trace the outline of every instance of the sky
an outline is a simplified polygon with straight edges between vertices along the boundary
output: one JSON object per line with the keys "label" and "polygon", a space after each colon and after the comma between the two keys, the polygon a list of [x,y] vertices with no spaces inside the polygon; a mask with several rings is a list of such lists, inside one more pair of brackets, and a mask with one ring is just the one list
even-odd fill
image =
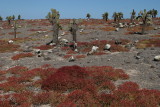
{"label": "sky", "polygon": [[148,10],[154,9],[158,10],[159,14],[157,15],[160,16],[160,0],[0,0],[0,16],[1,16],[5,19],[6,16],[15,15],[16,17],[20,14],[23,19],[44,19],[48,12],[50,12],[50,9],[53,8],[59,11],[61,16],[60,17],[61,19],[76,18],[86,18],[86,14],[89,13],[91,14],[91,18],[102,18],[102,14],[106,12],[110,13],[109,14],[109,18],[111,18],[114,12],[123,12],[124,14],[124,18],[129,18],[131,12],[134,8],[137,13],[141,10],[147,9]]}

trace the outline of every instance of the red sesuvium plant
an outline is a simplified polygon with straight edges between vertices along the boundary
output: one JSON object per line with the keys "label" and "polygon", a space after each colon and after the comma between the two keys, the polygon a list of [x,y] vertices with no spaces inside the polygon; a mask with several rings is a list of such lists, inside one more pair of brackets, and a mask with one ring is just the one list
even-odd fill
{"label": "red sesuvium plant", "polygon": [[147,39],[143,40],[140,40],[136,45],[136,47],[141,49],[149,47],[160,47],[160,39]]}
{"label": "red sesuvium plant", "polygon": [[35,55],[32,53],[21,53],[16,55],[11,58],[13,60],[18,60],[22,58],[29,57],[33,57]]}
{"label": "red sesuvium plant", "polygon": [[8,44],[8,42],[3,40],[0,40],[0,53],[9,52],[19,51],[18,50],[18,48],[21,46],[13,44]]}
{"label": "red sesuvium plant", "polygon": [[[88,67],[70,66],[66,66],[59,68],[52,68],[51,65],[45,64],[39,68],[35,68],[30,70],[28,68],[19,66],[14,67],[4,71],[13,75],[13,76],[2,79],[7,81],[0,84],[0,93],[1,91],[0,100],[0,104],[6,107],[16,106],[18,107],[22,107],[39,106],[49,104],[52,106],[61,107],[67,106],[74,107],[78,106],[83,107],[89,106],[104,107],[106,106],[109,107],[158,107],[160,103],[160,90],[153,90],[141,89],[138,84],[130,81],[124,83],[117,86],[113,83],[117,80],[122,79],[127,79],[130,77],[121,69],[116,69],[110,66],[94,66]],[[33,80],[33,78],[38,76],[40,78],[37,80]],[[33,88],[38,88],[39,91],[34,92]],[[0,76],[6,76],[3,72]],[[7,94],[9,91],[13,91],[13,93]]]}
{"label": "red sesuvium plant", "polygon": [[85,55],[76,55],[75,58],[78,59],[85,58],[87,56]]}

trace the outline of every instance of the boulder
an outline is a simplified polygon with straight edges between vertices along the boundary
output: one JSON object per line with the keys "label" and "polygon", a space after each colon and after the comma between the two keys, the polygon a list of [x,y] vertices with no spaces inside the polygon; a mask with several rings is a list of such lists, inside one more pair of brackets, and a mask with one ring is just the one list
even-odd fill
{"label": "boulder", "polygon": [[154,61],[160,61],[160,55],[154,57]]}
{"label": "boulder", "polygon": [[119,23],[119,27],[122,28],[124,27],[122,23]]}
{"label": "boulder", "polygon": [[93,46],[91,51],[94,52],[96,52],[99,48],[100,47],[94,46]]}
{"label": "boulder", "polygon": [[75,61],[75,59],[72,55],[69,59],[69,62],[71,62]]}
{"label": "boulder", "polygon": [[114,30],[118,32],[119,30],[119,28],[117,28]]}
{"label": "boulder", "polygon": [[159,27],[155,27],[154,30],[157,30],[158,28]]}
{"label": "boulder", "polygon": [[110,44],[106,44],[104,48],[104,50],[110,50],[111,46]]}
{"label": "boulder", "polygon": [[60,42],[62,44],[66,44],[70,42],[66,39],[61,39]]}
{"label": "boulder", "polygon": [[9,40],[8,43],[11,44],[15,41],[12,40]]}
{"label": "boulder", "polygon": [[62,32],[61,36],[63,36],[67,33],[64,32]]}

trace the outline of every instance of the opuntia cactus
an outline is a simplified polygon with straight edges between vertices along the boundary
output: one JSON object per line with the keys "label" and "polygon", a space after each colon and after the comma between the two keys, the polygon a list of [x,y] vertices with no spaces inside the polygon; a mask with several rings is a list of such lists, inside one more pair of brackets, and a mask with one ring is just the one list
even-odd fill
{"label": "opuntia cactus", "polygon": [[71,23],[69,31],[70,31],[73,37],[73,41],[76,42],[77,42],[77,37],[76,39],[77,34],[76,33],[78,29],[78,24],[77,24],[75,19],[73,19],[73,21]]}
{"label": "opuntia cactus", "polygon": [[116,13],[118,12],[114,12],[113,16],[111,16],[115,19],[114,20],[117,24],[118,26],[120,21],[123,17],[123,13],[121,12]]}
{"label": "opuntia cactus", "polygon": [[51,42],[58,44],[59,41],[58,40],[59,29],[61,29],[61,27],[59,23],[59,19],[60,15],[58,11],[55,9],[51,9],[51,13],[50,11],[46,17],[50,22],[52,24],[53,28],[53,38]]}
{"label": "opuntia cactus", "polygon": [[17,38],[17,31],[18,27],[16,19],[14,22],[14,38]]}
{"label": "opuntia cactus", "polygon": [[145,28],[147,25],[148,24],[152,24],[152,18],[150,13],[146,11],[146,9],[143,10],[145,11],[140,11],[137,18],[139,21],[141,19],[143,23],[142,27],[142,31],[141,34],[144,34],[145,32]]}
{"label": "opuntia cactus", "polygon": [[103,19],[106,21],[108,20],[108,14],[109,16],[108,12],[104,12],[106,13],[102,14]]}
{"label": "opuntia cactus", "polygon": [[131,23],[133,23],[133,21],[136,17],[136,13],[134,9],[133,10],[131,13]]}
{"label": "opuntia cactus", "polygon": [[89,20],[91,16],[88,12],[86,16],[88,20]]}
{"label": "opuntia cactus", "polygon": [[3,19],[0,15],[0,21],[3,21]]}
{"label": "opuntia cactus", "polygon": [[18,15],[18,20],[20,20],[21,19],[21,15]]}
{"label": "opuntia cactus", "polygon": [[8,22],[9,26],[11,24],[12,16],[7,16],[6,18]]}

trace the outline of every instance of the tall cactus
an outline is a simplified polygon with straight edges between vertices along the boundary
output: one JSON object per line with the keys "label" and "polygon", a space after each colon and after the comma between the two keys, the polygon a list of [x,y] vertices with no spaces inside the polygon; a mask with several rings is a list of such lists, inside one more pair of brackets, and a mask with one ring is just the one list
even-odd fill
{"label": "tall cactus", "polygon": [[152,18],[156,18],[156,17],[158,13],[158,11],[154,9],[151,10],[147,12],[150,14],[151,14]]}
{"label": "tall cactus", "polygon": [[14,38],[17,38],[17,29],[18,27],[16,19],[14,22]]}
{"label": "tall cactus", "polygon": [[150,13],[146,11],[146,9],[143,10],[145,11],[140,11],[137,18],[138,20],[142,20],[143,23],[141,35],[142,34],[146,33],[145,32],[145,26],[146,28],[147,24],[151,24],[152,22],[152,18]]}
{"label": "tall cactus", "polygon": [[136,13],[134,9],[133,10],[131,13],[131,23],[133,23],[133,21],[136,17]]}
{"label": "tall cactus", "polygon": [[12,19],[13,20],[15,20],[15,16],[13,14]]}
{"label": "tall cactus", "polygon": [[9,26],[11,24],[12,16],[7,16],[6,18],[8,22]]}
{"label": "tall cactus", "polygon": [[59,30],[61,27],[59,23],[59,19],[60,15],[58,11],[55,9],[51,9],[51,13],[50,11],[46,17],[50,22],[52,24],[53,28],[53,37],[52,42],[58,44],[59,40],[58,42],[58,38]]}
{"label": "tall cactus", "polygon": [[109,16],[108,12],[104,12],[106,13],[102,14],[103,19],[106,21],[108,20],[108,14]]}
{"label": "tall cactus", "polygon": [[0,21],[3,21],[3,19],[0,15]]}
{"label": "tall cactus", "polygon": [[18,15],[18,20],[20,20],[21,19],[21,15]]}
{"label": "tall cactus", "polygon": [[70,31],[73,37],[73,41],[76,42],[77,42],[77,36],[76,38],[77,34],[76,33],[78,29],[78,24],[77,24],[75,19],[73,19],[73,21],[71,23],[69,31]]}
{"label": "tall cactus", "polygon": [[91,16],[88,12],[86,16],[88,20],[89,20]]}
{"label": "tall cactus", "polygon": [[123,13],[121,12],[116,13],[118,12],[114,12],[112,18],[113,16],[114,20],[117,24],[118,25],[120,21],[123,17]]}

